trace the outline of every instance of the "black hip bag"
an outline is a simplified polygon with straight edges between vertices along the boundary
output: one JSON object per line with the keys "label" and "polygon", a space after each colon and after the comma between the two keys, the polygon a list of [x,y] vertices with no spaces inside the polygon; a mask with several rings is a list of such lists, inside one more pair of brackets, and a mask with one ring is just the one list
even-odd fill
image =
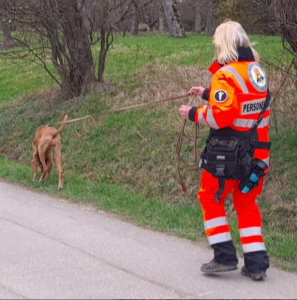
{"label": "black hip bag", "polygon": [[252,166],[252,161],[258,138],[256,130],[252,130],[247,132],[240,132],[233,130],[230,128],[225,128],[221,130],[211,131],[211,132],[206,142],[206,146],[201,155],[201,162],[200,160],[201,167],[216,177],[223,177],[226,179],[240,180],[248,176]]}
{"label": "black hip bag", "polygon": [[[259,169],[257,162],[254,158],[254,153],[255,149],[270,149],[271,143],[269,142],[259,142],[258,139],[257,127],[262,120],[263,115],[269,105],[270,98],[270,94],[268,90],[266,101],[258,119],[252,129],[248,131],[242,132],[237,131],[230,128],[226,128],[217,130],[211,129],[210,134],[206,142],[206,146],[201,155],[200,166],[219,180],[219,189],[215,196],[216,202],[220,202],[220,196],[224,189],[226,179],[229,179],[246,181],[256,168]],[[264,176],[264,171],[268,166],[264,164],[264,170],[262,170],[257,171],[259,177]],[[257,185],[256,182],[249,190]]]}

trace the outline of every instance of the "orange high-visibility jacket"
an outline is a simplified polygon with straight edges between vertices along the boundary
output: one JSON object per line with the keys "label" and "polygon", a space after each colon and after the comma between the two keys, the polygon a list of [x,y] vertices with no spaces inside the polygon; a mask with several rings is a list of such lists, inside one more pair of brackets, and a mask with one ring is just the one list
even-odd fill
{"label": "orange high-visibility jacket", "polygon": [[[215,62],[209,69],[213,76],[209,90],[208,96],[209,104],[201,106],[198,108],[192,108],[189,114],[189,118],[197,123],[209,126],[210,128],[219,129],[229,127],[237,131],[247,131],[251,129],[259,117],[264,105],[267,96],[268,82],[266,74],[260,64],[255,61],[239,61],[237,62],[232,62],[222,66]],[[268,107],[263,116],[263,118],[257,128],[258,138],[259,142],[269,142],[268,130],[269,126],[270,107]],[[265,149],[255,149],[254,157],[262,160],[269,166],[269,150]]]}

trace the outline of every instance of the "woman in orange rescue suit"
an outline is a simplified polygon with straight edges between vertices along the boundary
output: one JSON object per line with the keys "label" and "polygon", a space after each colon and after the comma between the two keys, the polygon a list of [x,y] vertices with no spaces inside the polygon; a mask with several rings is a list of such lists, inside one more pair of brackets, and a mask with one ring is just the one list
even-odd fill
{"label": "woman in orange rescue suit", "polygon": [[235,248],[233,244],[226,214],[224,208],[224,201],[227,195],[232,193],[234,207],[238,216],[238,226],[244,257],[244,265],[241,270],[241,274],[250,277],[254,280],[260,280],[266,278],[266,271],[269,267],[269,260],[261,231],[261,215],[256,200],[257,195],[261,194],[264,175],[268,172],[270,146],[268,134],[269,118],[269,105],[263,108],[270,100],[266,73],[259,63],[259,55],[252,47],[246,33],[240,24],[231,20],[227,21],[218,26],[213,37],[213,42],[216,52],[214,62],[209,70],[213,75],[210,87],[205,89],[200,86],[192,87],[188,94],[194,96],[199,96],[208,101],[208,105],[197,107],[182,105],[179,110],[181,117],[209,127],[211,132],[223,132],[227,130],[241,134],[250,131],[261,115],[260,121],[255,130],[258,137],[258,143],[254,150],[252,160],[257,162],[264,167],[257,183],[249,190],[248,185],[244,188],[240,187],[241,180],[226,179],[220,194],[216,194],[221,187],[218,178],[212,175],[204,169],[201,178],[201,187],[197,195],[203,211],[205,233],[209,243],[214,250],[214,258],[201,266],[201,271],[205,273],[212,273],[236,270],[238,262]]}

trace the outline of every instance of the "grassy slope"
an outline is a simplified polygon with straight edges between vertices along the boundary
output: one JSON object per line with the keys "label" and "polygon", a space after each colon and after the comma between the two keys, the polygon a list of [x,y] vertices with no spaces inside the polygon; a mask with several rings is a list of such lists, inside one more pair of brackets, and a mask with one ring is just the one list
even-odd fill
{"label": "grassy slope", "polygon": [[[63,165],[65,172],[65,188],[58,196],[78,201],[93,202],[101,209],[114,212],[133,220],[142,225],[192,239],[197,239],[203,235],[203,225],[200,209],[195,195],[199,186],[199,172],[187,172],[183,169],[183,175],[190,190],[189,195],[182,194],[177,179],[175,165],[175,147],[180,125],[180,120],[177,113],[179,103],[171,103],[154,108],[141,109],[92,119],[67,126],[62,136],[63,146]],[[37,91],[54,85],[42,70],[33,65],[22,62],[11,63],[1,60],[0,111],[0,154],[0,176],[44,192],[55,194],[57,185],[56,169],[42,186],[31,181],[32,174],[30,167],[32,137],[37,127],[58,120],[65,112],[71,118],[145,101],[151,101],[185,93],[193,84],[209,82],[208,74],[200,70],[200,66],[206,68],[213,55],[210,38],[205,36],[190,36],[186,39],[173,39],[167,36],[141,36],[137,37],[117,38],[108,56],[106,78],[112,83],[106,92],[96,92],[84,98],[63,102],[49,93],[36,94]],[[296,133],[283,129],[281,133],[286,142],[282,142],[272,127],[271,136],[273,141],[272,154],[272,170],[259,204],[263,213],[264,234],[270,255],[288,269],[297,270],[296,210],[296,175],[297,158],[293,150],[297,141]],[[278,38],[254,36],[253,40],[260,43],[255,47],[265,60],[283,57],[281,44]],[[236,216],[230,202],[226,208],[230,217],[234,239],[239,246],[239,239],[236,227]],[[182,149],[186,156],[191,157],[189,144]],[[206,131],[202,130],[199,145],[203,145]],[[21,96],[19,100],[11,101]],[[193,130],[191,126],[186,130]]]}

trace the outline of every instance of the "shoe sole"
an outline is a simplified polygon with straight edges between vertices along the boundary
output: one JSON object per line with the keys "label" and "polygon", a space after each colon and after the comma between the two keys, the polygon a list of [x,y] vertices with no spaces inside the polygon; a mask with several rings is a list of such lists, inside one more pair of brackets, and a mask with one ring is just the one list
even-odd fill
{"label": "shoe sole", "polygon": [[265,279],[268,276],[265,274],[251,274],[246,272],[242,270],[241,269],[241,274],[244,276],[249,277],[255,281],[257,281]]}
{"label": "shoe sole", "polygon": [[236,270],[239,268],[236,266],[224,266],[224,268],[211,270],[206,270],[201,268],[201,270],[203,273],[210,274],[223,272],[227,272]]}

